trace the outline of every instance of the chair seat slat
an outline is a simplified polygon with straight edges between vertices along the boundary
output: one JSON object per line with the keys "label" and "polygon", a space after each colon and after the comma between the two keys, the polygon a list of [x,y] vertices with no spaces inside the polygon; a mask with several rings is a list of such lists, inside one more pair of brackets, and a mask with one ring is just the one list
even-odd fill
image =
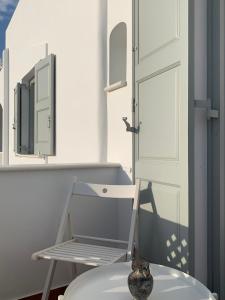
{"label": "chair seat slat", "polygon": [[118,260],[126,254],[126,250],[122,249],[108,247],[92,245],[77,243],[73,240],[57,245],[54,247],[48,248],[42,251],[38,252],[37,256],[40,259],[49,259],[64,260],[72,262],[83,263],[89,265],[103,265],[111,263]]}

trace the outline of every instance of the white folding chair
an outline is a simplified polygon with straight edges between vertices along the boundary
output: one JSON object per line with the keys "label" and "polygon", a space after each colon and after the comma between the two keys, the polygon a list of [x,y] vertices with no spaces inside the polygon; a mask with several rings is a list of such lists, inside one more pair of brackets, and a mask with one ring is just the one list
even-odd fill
{"label": "white folding chair", "polygon": [[[132,255],[133,245],[135,237],[135,231],[137,218],[137,214],[139,206],[139,199],[140,181],[136,180],[136,185],[114,185],[96,184],[80,182],[75,179],[67,198],[64,211],[62,215],[60,224],[55,245],[51,247],[35,253],[31,256],[33,260],[44,259],[51,260],[51,262],[47,276],[42,297],[42,300],[48,300],[50,289],[56,266],[56,261],[64,261],[92,266],[96,267],[113,263],[120,261],[130,260]],[[124,241],[112,239],[97,238],[95,237],[72,234],[72,228],[70,220],[71,210],[71,200],[75,200],[74,195],[109,199],[131,199],[133,202],[133,206],[130,229],[128,241]],[[71,239],[67,241],[63,241],[66,230],[68,223],[71,230]],[[108,246],[109,244],[114,246]]]}

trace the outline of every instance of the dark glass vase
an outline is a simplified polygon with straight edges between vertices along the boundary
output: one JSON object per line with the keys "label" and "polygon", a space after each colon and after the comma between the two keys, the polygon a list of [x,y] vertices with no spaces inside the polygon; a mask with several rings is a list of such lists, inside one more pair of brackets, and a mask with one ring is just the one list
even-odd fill
{"label": "dark glass vase", "polygon": [[128,281],[128,285],[130,292],[135,300],[147,300],[151,293],[153,289],[153,278],[150,271],[149,264],[148,262],[142,259],[141,259],[136,255],[134,255],[132,262],[132,267],[133,271],[129,274]]}

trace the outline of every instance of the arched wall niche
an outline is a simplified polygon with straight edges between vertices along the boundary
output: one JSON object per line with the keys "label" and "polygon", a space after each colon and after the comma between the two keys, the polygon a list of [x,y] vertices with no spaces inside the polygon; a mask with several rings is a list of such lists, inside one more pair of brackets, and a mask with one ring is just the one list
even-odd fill
{"label": "arched wall niche", "polygon": [[126,23],[122,22],[121,22],[115,26],[112,31],[110,35],[109,48],[109,85],[112,85],[119,82],[126,82],[127,62],[127,27]]}

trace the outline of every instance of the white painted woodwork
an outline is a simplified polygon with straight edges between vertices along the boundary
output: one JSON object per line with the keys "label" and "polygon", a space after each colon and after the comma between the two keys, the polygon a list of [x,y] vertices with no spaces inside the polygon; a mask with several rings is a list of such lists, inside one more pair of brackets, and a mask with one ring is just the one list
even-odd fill
{"label": "white painted woodwork", "polygon": [[141,227],[140,232],[143,253],[152,260],[151,261],[176,267],[186,271],[188,267],[188,220],[189,216],[188,209],[188,1],[176,0],[165,1],[161,0],[137,0],[135,8],[136,21],[135,36],[135,45],[137,49],[135,56],[135,86],[136,116],[135,120],[136,126],[140,125],[140,130],[136,138],[136,161],[135,166],[136,176],[143,179],[142,192],[148,203],[142,204],[141,217]]}
{"label": "white painted woodwork", "polygon": [[122,82],[124,81],[119,81],[115,83],[108,86],[104,89],[104,91],[110,93],[108,92],[112,92],[116,90],[124,87],[127,86],[127,82],[126,81]]}
{"label": "white painted woodwork", "polygon": [[55,113],[56,107],[55,84],[55,56],[51,54],[38,62],[35,66],[35,90],[34,113],[34,153],[37,155],[50,155],[50,156],[55,154]]}
{"label": "white painted woodwork", "polygon": [[[180,23],[180,10],[179,12],[180,5],[179,0],[171,0],[167,1],[163,0],[140,0],[139,3],[140,11],[142,15],[142,18],[140,18],[139,27],[139,39],[140,43],[139,56],[140,60],[143,60],[156,52],[159,52],[162,48],[166,48],[167,45],[175,41],[179,37]],[[146,32],[148,32],[148,38],[146,38]]]}
{"label": "white painted woodwork", "polygon": [[139,85],[139,119],[142,123],[139,135],[139,159],[178,159],[178,153],[179,149],[178,144],[178,101],[179,101],[176,87],[179,85],[179,71],[175,68],[148,79]]}

